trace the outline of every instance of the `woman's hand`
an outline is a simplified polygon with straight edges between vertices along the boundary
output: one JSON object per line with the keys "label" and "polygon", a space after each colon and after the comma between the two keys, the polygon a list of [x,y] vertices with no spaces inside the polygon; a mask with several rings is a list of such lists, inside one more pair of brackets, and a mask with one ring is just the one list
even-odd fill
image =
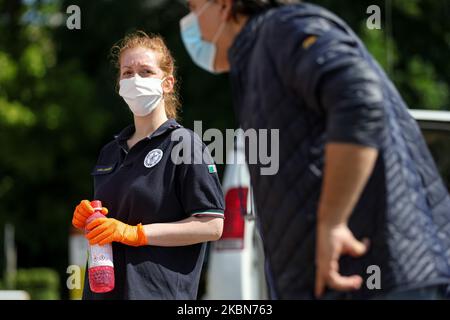
{"label": "woman's hand", "polygon": [[91,245],[104,245],[113,242],[119,242],[131,246],[143,246],[149,244],[141,223],[136,226],[131,226],[115,219],[111,218],[98,218],[88,224],[86,228],[89,232],[85,236]]}
{"label": "woman's hand", "polygon": [[[79,205],[77,205],[73,214],[72,225],[77,228],[83,230],[85,229],[85,226],[87,218],[94,213],[94,210],[91,205],[89,200],[82,200]],[[102,210],[102,214],[106,215],[109,213],[108,212],[107,208],[103,207]]]}

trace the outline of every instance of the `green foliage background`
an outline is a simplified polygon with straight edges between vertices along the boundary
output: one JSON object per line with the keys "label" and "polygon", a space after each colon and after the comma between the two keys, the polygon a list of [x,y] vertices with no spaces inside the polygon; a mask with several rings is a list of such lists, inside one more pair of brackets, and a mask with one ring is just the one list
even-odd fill
{"label": "green foliage background", "polygon": [[[114,89],[116,72],[110,63],[109,48],[127,32],[139,29],[163,35],[177,60],[183,108],[182,123],[191,128],[194,120],[203,120],[203,128],[213,127],[221,129],[235,127],[228,76],[212,76],[194,66],[183,47],[179,33],[178,21],[187,12],[183,1],[165,0],[97,1],[79,0],[0,0],[0,236],[5,222],[15,224],[18,249],[18,264],[20,268],[49,267],[59,271],[61,283],[65,283],[68,260],[68,237],[73,209],[81,199],[92,197],[90,170],[95,163],[99,149],[117,132],[132,121],[131,113]],[[450,0],[360,0],[356,1],[318,0],[312,2],[325,6],[344,18],[360,35],[371,51],[390,74],[411,108],[450,109],[450,65],[448,61],[450,42]],[[373,4],[380,5],[383,14],[382,30],[370,30],[366,29],[367,7]],[[81,30],[67,30],[66,25],[66,8],[74,3],[81,8]],[[4,268],[4,258],[0,253],[0,267]],[[65,290],[61,288],[63,297],[67,297]]]}

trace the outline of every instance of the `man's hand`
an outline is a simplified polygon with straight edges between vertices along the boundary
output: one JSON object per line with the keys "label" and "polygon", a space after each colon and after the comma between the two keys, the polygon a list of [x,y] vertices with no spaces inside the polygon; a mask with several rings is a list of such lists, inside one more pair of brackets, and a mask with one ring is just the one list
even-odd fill
{"label": "man's hand", "polygon": [[361,287],[363,280],[360,276],[356,275],[345,277],[339,274],[339,259],[341,255],[346,254],[356,257],[364,255],[367,251],[369,242],[366,238],[363,242],[356,240],[346,224],[339,224],[334,226],[319,224],[317,228],[316,257],[316,273],[315,294],[317,298],[321,297],[324,291],[326,286],[339,291],[348,291],[357,290]]}
{"label": "man's hand", "polygon": [[326,147],[324,175],[321,197],[317,214],[316,269],[316,278],[315,293],[318,298],[323,294],[326,286],[339,291],[358,290],[362,284],[362,277],[355,275],[346,278],[339,274],[339,259],[341,255],[349,255],[357,257],[367,253],[368,241],[363,242],[357,241],[347,226],[349,218],[366,184],[375,164],[378,154],[377,149],[358,145],[339,143],[329,143]]}
{"label": "man's hand", "polygon": [[86,228],[89,232],[85,236],[89,241],[90,245],[104,245],[113,242],[119,242],[131,246],[143,246],[149,244],[142,225],[132,226],[112,218],[98,218],[88,224]]}

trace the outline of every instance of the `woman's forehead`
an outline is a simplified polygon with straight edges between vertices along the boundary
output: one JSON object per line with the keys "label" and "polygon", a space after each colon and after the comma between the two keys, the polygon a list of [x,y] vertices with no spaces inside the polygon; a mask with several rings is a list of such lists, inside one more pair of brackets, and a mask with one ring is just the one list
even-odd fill
{"label": "woman's forehead", "polygon": [[157,56],[157,54],[154,50],[147,48],[139,47],[128,49],[123,52],[121,56],[120,63],[121,67],[130,67],[142,65],[146,65],[155,67],[159,67]]}

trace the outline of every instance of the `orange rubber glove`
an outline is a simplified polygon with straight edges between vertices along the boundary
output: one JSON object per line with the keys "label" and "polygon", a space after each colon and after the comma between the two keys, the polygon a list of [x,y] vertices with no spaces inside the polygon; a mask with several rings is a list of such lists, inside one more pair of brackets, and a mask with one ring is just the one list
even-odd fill
{"label": "orange rubber glove", "polygon": [[85,236],[91,245],[97,244],[100,245],[104,245],[113,242],[119,242],[131,246],[143,246],[148,244],[148,241],[141,223],[136,226],[131,226],[113,218],[98,218],[87,225],[86,229],[89,231]]}
{"label": "orange rubber glove", "polygon": [[[77,228],[82,230],[86,229],[85,228],[86,221],[89,216],[94,213],[94,210],[91,205],[89,200],[82,200],[79,205],[77,205],[73,214],[72,225]],[[108,212],[107,208],[103,207],[102,210],[102,214],[106,215],[109,213]]]}

